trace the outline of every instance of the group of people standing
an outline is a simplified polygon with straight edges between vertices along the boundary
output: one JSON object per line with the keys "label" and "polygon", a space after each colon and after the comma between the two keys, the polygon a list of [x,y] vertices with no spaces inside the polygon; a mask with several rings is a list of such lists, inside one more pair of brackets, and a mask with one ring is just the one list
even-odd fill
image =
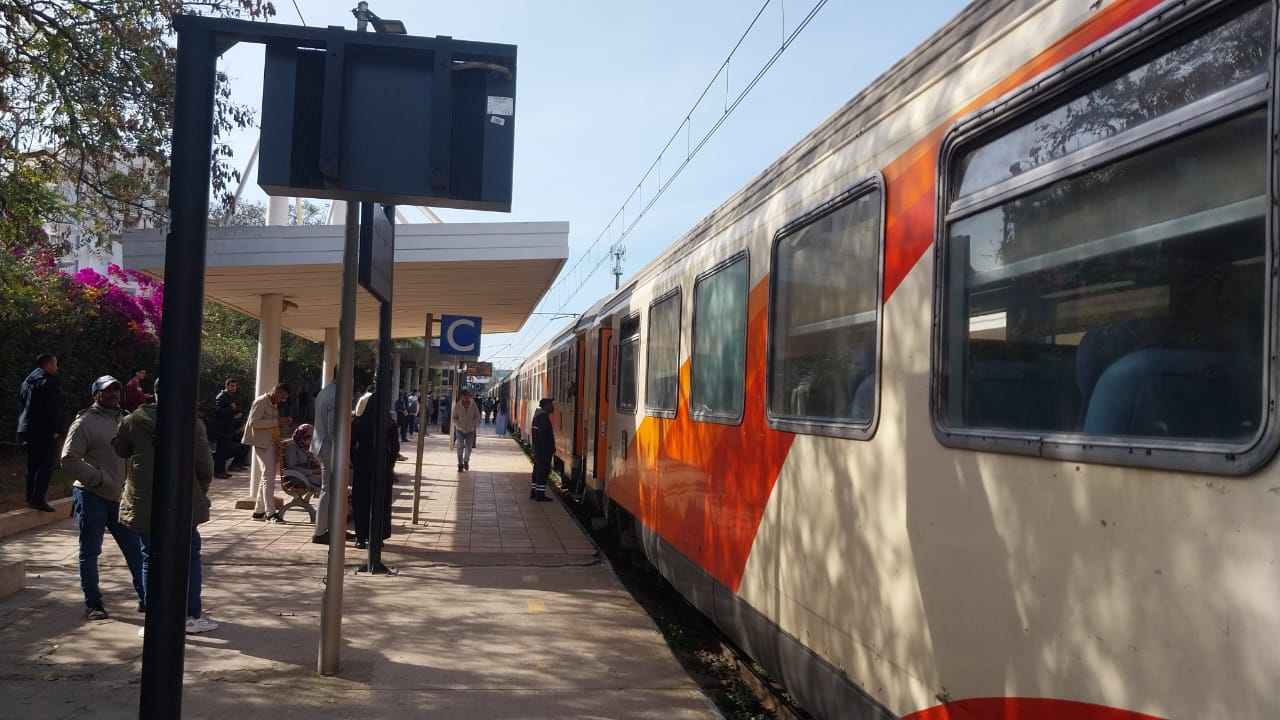
{"label": "group of people standing", "polygon": [[[79,413],[64,436],[60,416],[61,394],[57,356],[46,352],[18,388],[22,405],[18,430],[27,452],[26,494],[29,507],[52,513],[45,495],[58,457],[73,479],[73,505],[79,532],[78,568],[87,619],[97,620],[109,617],[99,585],[98,561],[107,532],[120,549],[130,572],[139,612],[146,612],[151,545],[150,522],[154,491],[158,378],[149,394],[143,388],[146,369],[135,368],[127,384],[105,374],[91,384],[92,403]],[[395,404],[396,417],[362,410],[378,404],[373,387],[349,415],[339,411],[336,379],[315,397],[315,423],[298,425],[288,443],[281,443],[281,432],[294,422],[278,410],[289,399],[290,387],[283,382],[254,400],[246,416],[236,400],[237,381],[228,378],[215,401],[209,428],[196,418],[190,562],[186,632],[202,634],[219,626],[203,612],[201,597],[202,575],[198,526],[210,519],[209,491],[213,478],[225,478],[228,459],[235,465],[240,448],[249,447],[263,471],[253,513],[255,519],[284,523],[273,498],[283,452],[284,467],[299,470],[319,493],[313,543],[330,543],[329,506],[333,499],[336,423],[346,416],[351,421],[351,501],[356,533],[344,533],[360,550],[368,545],[374,484],[384,482],[389,499],[400,442],[416,431],[421,402],[416,394],[402,394]],[[466,388],[460,390],[457,404],[451,409],[445,397],[433,402],[444,428],[452,426],[459,473],[468,470],[479,424],[504,420],[500,402],[490,399],[478,402]],[[555,402],[546,397],[533,418],[534,467],[530,498],[544,502],[555,444],[551,418]],[[385,475],[376,479],[378,433],[386,434]],[[390,533],[390,501],[382,526]]]}
{"label": "group of people standing", "polygon": [[[136,368],[127,385],[109,374],[98,377],[90,386],[91,404],[77,415],[63,438],[60,415],[61,392],[57,381],[58,359],[50,352],[37,357],[36,367],[23,381],[18,391],[22,406],[18,429],[28,453],[27,494],[30,507],[52,512],[45,495],[59,449],[62,465],[73,478],[73,505],[79,533],[78,568],[87,619],[96,620],[109,618],[100,587],[98,561],[106,534],[110,533],[125,558],[137,599],[137,611],[146,612],[149,569],[153,549],[150,533],[151,506],[155,488],[155,450],[158,379],[150,395],[141,390],[146,371]],[[203,633],[219,626],[203,612],[201,601],[202,579],[198,525],[209,520],[208,492],[213,475],[212,457],[203,422],[196,418],[194,471],[191,478],[193,505],[187,603],[186,633]]]}

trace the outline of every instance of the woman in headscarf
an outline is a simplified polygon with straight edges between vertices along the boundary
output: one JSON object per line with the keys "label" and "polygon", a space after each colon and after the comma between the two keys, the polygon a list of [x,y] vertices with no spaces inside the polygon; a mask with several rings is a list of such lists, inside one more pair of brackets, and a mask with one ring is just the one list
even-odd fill
{"label": "woman in headscarf", "polygon": [[318,492],[322,485],[321,474],[322,470],[320,464],[310,449],[315,428],[310,424],[302,424],[293,433],[292,440],[285,444],[285,470],[300,473],[306,480],[309,485]]}

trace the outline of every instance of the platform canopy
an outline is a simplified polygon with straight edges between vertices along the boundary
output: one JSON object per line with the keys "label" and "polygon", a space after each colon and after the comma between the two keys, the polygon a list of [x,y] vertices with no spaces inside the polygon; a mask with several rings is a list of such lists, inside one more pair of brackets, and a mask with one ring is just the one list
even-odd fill
{"label": "platform canopy", "polygon": [[[426,313],[481,316],[485,334],[519,331],[567,261],[569,222],[526,222],[522,223],[464,223],[396,224],[392,336],[396,338],[422,337]],[[325,329],[339,326],[344,229],[341,225],[224,227],[209,229],[205,297],[258,318],[263,294],[278,293],[285,297],[282,328],[310,340],[324,342]],[[160,230],[127,231],[122,238],[124,266],[163,280],[165,240]],[[377,339],[378,303],[363,288],[358,290],[356,337],[362,340]]]}

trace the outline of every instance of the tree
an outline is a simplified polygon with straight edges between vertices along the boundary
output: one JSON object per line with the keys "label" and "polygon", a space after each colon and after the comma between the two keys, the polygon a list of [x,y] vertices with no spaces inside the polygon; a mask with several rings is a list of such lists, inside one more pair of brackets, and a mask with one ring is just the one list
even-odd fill
{"label": "tree", "polygon": [[[53,222],[79,225],[91,237],[104,242],[123,228],[164,215],[176,61],[172,20],[179,12],[265,20],[276,13],[269,0],[8,0],[0,8],[0,241],[7,247],[31,247],[41,237],[34,231]],[[238,173],[228,162],[232,151],[221,138],[252,121],[251,109],[231,102],[227,76],[219,72],[217,80],[212,182],[215,193],[225,196],[227,185],[238,181]]]}

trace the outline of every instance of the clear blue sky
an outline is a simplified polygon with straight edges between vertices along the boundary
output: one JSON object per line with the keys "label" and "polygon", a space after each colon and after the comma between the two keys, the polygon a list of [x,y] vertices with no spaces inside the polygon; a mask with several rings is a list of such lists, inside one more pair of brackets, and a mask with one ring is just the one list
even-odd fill
{"label": "clear blue sky", "polygon": [[[487,2],[372,0],[369,8],[382,17],[403,20],[410,33],[518,45],[515,166],[512,213],[437,210],[446,222],[568,220],[571,226],[569,269],[603,231],[615,238],[620,225],[610,223],[761,8],[765,0],[491,0]],[[623,280],[663,250],[968,4],[962,0],[829,0],[627,238]],[[815,0],[772,0],[731,61],[691,121],[695,144],[816,4]],[[484,336],[481,355],[509,368],[569,322],[535,315],[520,334]],[[234,100],[256,107],[260,103],[262,47],[245,45],[228,52],[222,65],[233,78]],[[297,0],[305,25],[343,25],[354,30],[353,0]],[[607,262],[582,285],[566,309],[577,313],[613,289],[614,279]],[[277,23],[303,24],[291,0],[276,0]],[[241,167],[252,149],[255,133],[245,132],[233,141]],[[683,141],[663,160],[663,177],[683,160]],[[557,289],[537,311],[556,311],[568,294]],[[245,198],[264,201],[262,191],[250,183]],[[632,219],[640,207],[633,200],[625,214]],[[643,191],[647,204],[654,180]]]}

